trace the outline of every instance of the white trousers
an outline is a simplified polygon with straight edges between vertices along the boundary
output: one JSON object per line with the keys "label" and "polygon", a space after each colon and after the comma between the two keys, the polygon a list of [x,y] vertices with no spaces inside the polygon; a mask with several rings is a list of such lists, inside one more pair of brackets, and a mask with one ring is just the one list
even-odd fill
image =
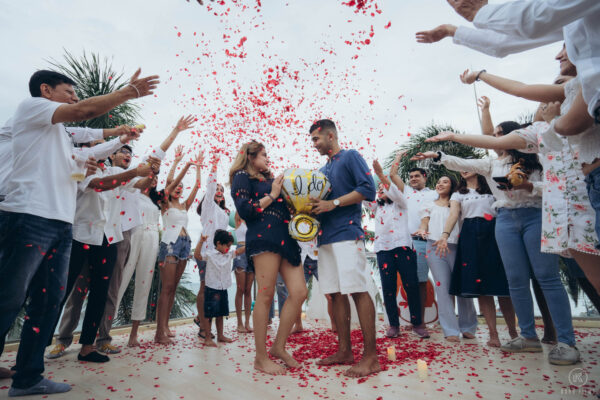
{"label": "white trousers", "polygon": [[131,317],[132,321],[142,321],[146,319],[146,315],[147,303],[152,281],[158,253],[159,245],[159,236],[157,231],[144,229],[141,225],[140,227],[135,228],[131,236],[131,246],[129,258],[124,268],[117,303],[116,310],[118,310],[121,301],[134,272],[136,273],[133,306]]}
{"label": "white trousers", "polygon": [[[426,252],[427,256],[427,263],[435,281],[434,287],[437,299],[439,321],[442,327],[445,337],[452,336],[458,336],[462,333],[466,332],[475,334],[477,326],[477,316],[472,298],[466,298],[450,295],[449,291],[451,280],[451,275],[455,262],[457,250],[457,245],[453,244],[448,244],[449,253],[444,257],[439,257],[435,253],[434,241],[428,239]],[[458,319],[455,312],[455,299],[458,306]]]}

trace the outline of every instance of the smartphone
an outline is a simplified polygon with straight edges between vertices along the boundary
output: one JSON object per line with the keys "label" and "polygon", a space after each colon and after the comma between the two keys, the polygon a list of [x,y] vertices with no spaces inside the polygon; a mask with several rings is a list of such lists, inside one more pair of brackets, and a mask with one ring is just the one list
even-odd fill
{"label": "smartphone", "polygon": [[500,185],[497,186],[498,189],[503,190],[507,190],[512,189],[512,186],[507,177],[503,176],[501,177],[492,177],[492,179],[496,182],[500,184]]}

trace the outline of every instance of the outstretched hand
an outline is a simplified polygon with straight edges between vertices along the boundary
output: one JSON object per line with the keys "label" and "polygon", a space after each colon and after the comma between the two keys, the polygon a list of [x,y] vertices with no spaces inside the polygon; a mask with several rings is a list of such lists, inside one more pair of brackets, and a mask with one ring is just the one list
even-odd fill
{"label": "outstretched hand", "polygon": [[478,106],[482,111],[484,110],[488,110],[490,106],[490,102],[491,103],[489,98],[485,96],[481,96],[478,100],[477,102]]}
{"label": "outstretched hand", "polygon": [[450,5],[454,8],[456,12],[467,20],[471,22],[475,17],[479,10],[484,6],[488,4],[488,0],[447,0]]}
{"label": "outstretched hand", "polygon": [[476,81],[479,71],[469,71],[469,69],[467,69],[460,75],[460,79],[462,83],[467,84],[472,84]]}
{"label": "outstretched hand", "polygon": [[189,116],[182,116],[178,121],[174,129],[178,132],[192,128],[194,123],[195,119],[192,115],[187,115]]}
{"label": "outstretched hand", "polygon": [[437,152],[429,151],[425,152],[419,152],[410,159],[412,161],[419,161],[431,158],[435,158],[438,156]]}
{"label": "outstretched hand", "polygon": [[442,238],[437,241],[433,243],[433,245],[436,249],[435,250],[435,254],[439,257],[445,257],[449,252],[447,241],[445,238]]}
{"label": "outstretched hand", "polygon": [[373,169],[376,175],[378,176],[383,175],[383,170],[378,160],[376,159],[375,159],[372,164],[373,165]]}
{"label": "outstretched hand", "polygon": [[158,80],[159,76],[157,75],[153,75],[143,78],[139,78],[141,71],[140,67],[134,74],[131,78],[129,84],[124,88],[130,90],[135,98],[142,97],[153,94],[153,91],[157,86],[160,81]]}
{"label": "outstretched hand", "polygon": [[437,42],[447,37],[453,37],[455,33],[457,28],[455,25],[447,24],[443,24],[433,29],[426,31],[421,31],[416,33],[416,39],[418,43],[432,43]]}
{"label": "outstretched hand", "polygon": [[177,164],[178,163],[183,159],[184,153],[183,155],[184,146],[182,145],[178,145],[175,150],[175,155],[174,160]]}
{"label": "outstretched hand", "polygon": [[442,131],[437,135],[426,139],[425,142],[436,142],[447,141],[451,141],[455,138],[455,133],[448,131]]}

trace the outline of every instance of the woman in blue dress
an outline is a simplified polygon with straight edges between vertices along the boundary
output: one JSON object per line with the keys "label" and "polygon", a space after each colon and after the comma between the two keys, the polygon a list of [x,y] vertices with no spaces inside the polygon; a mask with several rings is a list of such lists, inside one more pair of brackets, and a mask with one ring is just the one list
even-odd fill
{"label": "woman in blue dress", "polygon": [[246,253],[251,269],[254,268],[258,289],[253,314],[254,331],[256,348],[255,368],[263,372],[276,375],[285,373],[285,369],[270,359],[266,349],[266,335],[269,310],[273,298],[278,272],[282,276],[289,293],[280,316],[280,323],[275,340],[269,352],[273,357],[281,359],[288,367],[299,367],[299,363],[285,350],[286,341],[297,318],[301,311],[301,306],[308,295],[300,260],[301,251],[297,243],[288,233],[288,223],[291,217],[281,192],[283,175],[274,178],[269,168],[269,162],[264,145],[253,140],[242,146],[230,170],[231,195],[239,215],[247,223],[246,244]]}

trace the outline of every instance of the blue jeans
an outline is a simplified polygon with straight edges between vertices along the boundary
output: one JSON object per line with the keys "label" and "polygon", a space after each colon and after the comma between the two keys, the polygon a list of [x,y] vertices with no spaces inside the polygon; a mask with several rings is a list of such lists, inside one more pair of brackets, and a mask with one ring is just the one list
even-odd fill
{"label": "blue jeans", "polygon": [[0,335],[4,338],[29,295],[30,301],[26,309],[26,316],[21,334],[21,339],[16,361],[16,373],[13,377],[13,388],[28,388],[41,381],[44,368],[44,353],[46,345],[53,335],[53,327],[60,311],[59,307],[65,293],[72,239],[72,224],[61,221],[48,219],[28,214],[0,211]]}
{"label": "blue jeans", "polygon": [[[595,230],[599,238],[600,236],[600,167],[592,171],[585,179],[589,197],[590,202],[596,213],[595,226]],[[600,242],[596,247],[600,250]]]}
{"label": "blue jeans", "polygon": [[558,341],[570,345],[575,345],[575,340],[572,323],[571,311],[568,297],[559,275],[558,255],[541,252],[541,226],[542,222],[541,209],[535,208],[523,208],[511,209],[501,208],[498,213],[496,225],[496,238],[508,281],[511,298],[518,320],[522,336],[529,339],[537,338],[534,319],[533,302],[530,289],[531,271],[541,287],[557,332]]}
{"label": "blue jeans", "polygon": [[420,283],[427,282],[428,280],[429,268],[427,262],[427,255],[426,250],[427,242],[422,240],[413,240],[413,248],[417,255],[417,271],[418,279]]}
{"label": "blue jeans", "polygon": [[[283,280],[282,275],[278,274],[275,288],[276,288],[279,316],[281,316],[282,309],[285,302],[288,296],[287,288]],[[269,316],[271,320],[274,316],[274,300],[271,305]]]}

